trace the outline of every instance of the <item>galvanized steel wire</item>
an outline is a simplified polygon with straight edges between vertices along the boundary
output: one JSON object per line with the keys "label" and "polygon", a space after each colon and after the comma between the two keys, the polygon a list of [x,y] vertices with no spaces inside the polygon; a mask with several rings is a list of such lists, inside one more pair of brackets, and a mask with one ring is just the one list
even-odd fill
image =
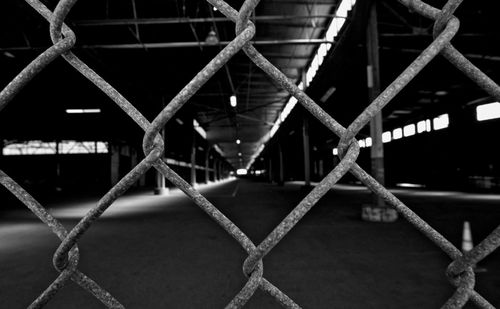
{"label": "galvanized steel wire", "polygon": [[[343,127],[274,66],[249,42],[255,35],[255,25],[248,19],[260,1],[256,0],[246,0],[238,11],[222,0],[207,0],[235,24],[236,37],[179,92],[151,123],[126,99],[115,89],[82,61],[71,51],[76,39],[75,33],[63,22],[77,0],[60,0],[53,12],[38,0],[24,0],[50,23],[50,35],[53,45],[37,57],[10,82],[0,93],[0,112],[26,84],[54,60],[60,56],[102,91],[145,131],[143,146],[145,158],[104,195],[94,207],[69,231],[26,191],[4,172],[0,170],[0,183],[10,191],[59,237],[61,243],[54,254],[53,263],[59,275],[28,308],[42,308],[70,279],[93,295],[109,308],[125,308],[121,303],[89,277],[78,270],[79,255],[78,241],[99,217],[144,174],[151,168],[155,168],[190,198],[241,245],[249,255],[243,264],[243,273],[249,279],[237,295],[230,300],[226,308],[241,308],[259,288],[275,298],[278,303],[287,308],[301,308],[292,299],[265,278],[262,260],[301,219],[332,187],[341,177],[350,172],[397,211],[450,257],[452,261],[445,272],[448,280],[457,288],[442,308],[461,308],[470,300],[482,308],[495,308],[474,289],[475,281],[473,266],[497,248],[500,244],[500,226],[469,252],[463,253],[360,167],[356,162],[360,149],[354,136],[379,112],[427,65],[440,54],[494,98],[500,102],[500,87],[454,48],[451,41],[459,29],[459,20],[452,15],[462,0],[449,0],[441,10],[418,0],[398,0],[401,4],[420,15],[435,21],[433,32],[434,40],[347,128]],[[293,96],[317,119],[340,138],[338,148],[341,161],[283,220],[258,246],[210,202],[175,172],[162,160],[164,147],[160,132],[181,107],[232,57],[241,50],[260,68]]]}

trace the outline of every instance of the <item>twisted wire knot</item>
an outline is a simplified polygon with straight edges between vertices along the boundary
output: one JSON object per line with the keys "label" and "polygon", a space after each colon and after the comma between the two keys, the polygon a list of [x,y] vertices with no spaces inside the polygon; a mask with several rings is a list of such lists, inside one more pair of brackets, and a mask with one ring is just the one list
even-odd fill
{"label": "twisted wire knot", "polygon": [[449,0],[444,6],[440,12],[439,13],[437,18],[434,23],[433,30],[433,35],[434,39],[442,32],[443,32],[446,27],[446,26],[450,21],[452,18],[456,18],[453,15],[455,11],[459,6],[463,0]]}

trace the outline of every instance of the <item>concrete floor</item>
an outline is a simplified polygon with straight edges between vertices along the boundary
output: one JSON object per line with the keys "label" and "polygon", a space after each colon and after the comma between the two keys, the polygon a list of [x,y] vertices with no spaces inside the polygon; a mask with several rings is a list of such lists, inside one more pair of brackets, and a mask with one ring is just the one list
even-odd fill
{"label": "concrete floor", "polygon": [[[360,205],[371,200],[365,188],[352,186],[338,186],[324,197],[298,225],[264,260],[264,276],[305,308],[439,308],[454,291],[443,274],[450,259],[403,219],[392,225],[360,222]],[[136,192],[120,198],[79,242],[81,257],[79,268],[107,289],[128,308],[223,308],[246,282],[241,267],[246,255],[239,245],[180,192],[173,192],[168,196],[158,197],[145,192]],[[0,219],[0,308],[25,308],[57,276],[52,267],[52,255],[59,243],[55,236],[27,210],[20,208],[2,213]],[[247,234],[256,243],[260,242],[306,193],[295,183],[279,186],[247,180],[233,180],[201,188],[202,193]],[[460,246],[463,220],[468,220],[471,224],[474,241],[478,242],[500,222],[500,196],[399,189],[394,192],[428,222],[456,245]],[[487,272],[477,274],[477,290],[495,305],[500,307],[500,252],[495,252],[480,264]],[[97,300],[71,282],[57,294],[46,308],[103,308]],[[46,207],[70,229],[92,205],[96,198],[88,197],[48,203]],[[246,308],[281,308],[271,297],[257,291]]]}

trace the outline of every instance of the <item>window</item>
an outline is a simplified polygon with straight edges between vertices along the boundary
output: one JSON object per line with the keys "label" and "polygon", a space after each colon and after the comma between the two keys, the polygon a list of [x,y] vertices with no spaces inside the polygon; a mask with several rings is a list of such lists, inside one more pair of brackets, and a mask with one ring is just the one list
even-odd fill
{"label": "window", "polygon": [[418,122],[417,125],[417,133],[428,132],[429,132],[432,130],[431,127],[431,123],[429,119],[425,120],[423,120]]}
{"label": "window", "polygon": [[403,133],[401,128],[398,128],[393,130],[393,136],[392,136],[394,140],[399,139],[403,137]]}
{"label": "window", "polygon": [[237,169],[237,175],[247,175],[248,172],[247,169],[240,168],[242,169]]}
{"label": "window", "polygon": [[108,146],[106,142],[98,141],[61,141],[57,144],[56,142],[30,141],[20,142],[7,145],[3,148],[3,155],[54,155],[58,153],[63,154],[80,154],[103,153],[108,153]]}
{"label": "window", "polygon": [[449,118],[448,114],[443,114],[433,119],[433,124],[434,130],[438,130],[446,128],[449,126]]}
{"label": "window", "polygon": [[365,139],[365,146],[367,147],[371,147],[372,145],[372,139],[369,137]]}
{"label": "window", "polygon": [[493,119],[500,118],[500,104],[499,102],[495,102],[493,103],[485,104],[477,106],[476,109],[476,120],[481,121]]}
{"label": "window", "polygon": [[359,144],[360,148],[362,148],[366,147],[365,140],[359,140]]}
{"label": "window", "polygon": [[413,124],[409,124],[411,125],[406,125],[403,129],[403,134],[405,137],[415,135],[415,125]]}
{"label": "window", "polygon": [[56,154],[56,142],[31,141],[27,141],[23,142],[14,143],[7,145],[3,148],[3,155],[37,155]]}
{"label": "window", "polygon": [[391,133],[390,131],[385,131],[387,132],[383,132],[382,137],[382,142],[385,143],[390,142],[392,140]]}
{"label": "window", "polygon": [[78,154],[101,153],[107,153],[108,151],[106,143],[102,142],[84,141],[85,142],[75,141],[61,141],[58,146],[59,146],[59,154]]}
{"label": "window", "polygon": [[333,155],[338,155],[338,149],[337,148],[333,148],[332,153],[333,151]]}

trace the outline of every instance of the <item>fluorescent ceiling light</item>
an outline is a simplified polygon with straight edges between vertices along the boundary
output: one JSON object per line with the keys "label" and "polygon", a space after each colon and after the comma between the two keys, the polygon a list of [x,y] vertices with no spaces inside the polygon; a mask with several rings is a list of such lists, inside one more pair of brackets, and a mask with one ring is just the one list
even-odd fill
{"label": "fluorescent ceiling light", "polygon": [[214,148],[221,156],[224,156],[224,153],[223,152],[217,144],[216,145],[215,143]]}
{"label": "fluorescent ceiling light", "polygon": [[8,51],[4,51],[3,53],[6,57],[11,58],[15,58],[15,55]]}
{"label": "fluorescent ceiling light", "polygon": [[199,124],[196,120],[197,119],[193,119],[193,126],[194,128],[200,135],[202,137],[205,139],[207,138],[207,134],[206,132]]}
{"label": "fluorescent ceiling light", "polygon": [[101,113],[101,110],[99,109],[66,109],[66,113],[71,114],[75,114],[92,113]]}
{"label": "fluorescent ceiling light", "polygon": [[330,87],[321,98],[320,101],[323,103],[325,103],[331,96],[336,90],[336,87]]}

